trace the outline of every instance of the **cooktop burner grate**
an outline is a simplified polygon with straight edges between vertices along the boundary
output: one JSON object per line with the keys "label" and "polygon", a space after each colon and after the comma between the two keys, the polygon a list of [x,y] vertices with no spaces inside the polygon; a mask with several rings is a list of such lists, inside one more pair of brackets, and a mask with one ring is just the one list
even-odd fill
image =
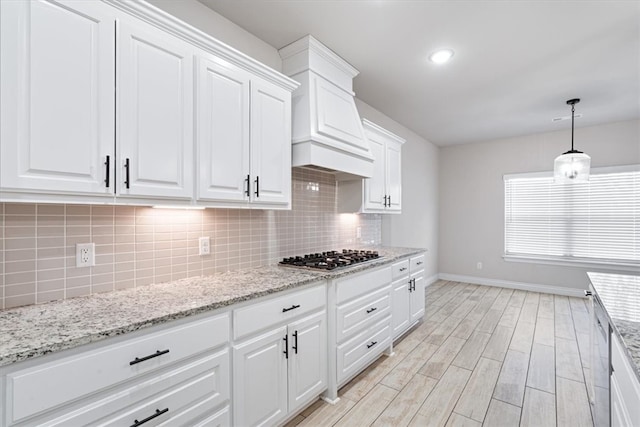
{"label": "cooktop burner grate", "polygon": [[331,251],[284,258],[279,264],[287,266],[302,267],[317,269],[331,270],[381,258],[377,251],[363,250],[344,249],[341,251]]}

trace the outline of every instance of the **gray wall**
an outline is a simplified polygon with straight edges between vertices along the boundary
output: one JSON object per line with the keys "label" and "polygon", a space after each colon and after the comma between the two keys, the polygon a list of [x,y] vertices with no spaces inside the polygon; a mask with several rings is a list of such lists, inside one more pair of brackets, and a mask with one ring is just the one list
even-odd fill
{"label": "gray wall", "polygon": [[281,72],[281,59],[276,49],[221,15],[195,0],[148,0],[148,2],[183,21],[223,42],[245,54]]}
{"label": "gray wall", "polygon": [[[570,148],[570,130],[533,135],[474,144],[445,147],[440,149],[439,196],[439,272],[443,273],[543,285],[581,289],[587,286],[586,271],[599,271],[595,268],[583,268],[512,262],[505,262],[502,257],[504,249],[504,198],[503,175],[511,173],[547,171],[552,170],[555,157]],[[640,121],[635,120],[585,128],[577,128],[575,132],[575,148],[589,154],[592,159],[592,167],[610,166],[640,163]],[[483,263],[482,271],[476,268],[477,261]]]}
{"label": "gray wall", "polygon": [[407,128],[401,125],[367,104],[357,99],[356,104],[361,116],[404,138],[407,142],[402,146],[402,213],[398,215],[382,215],[382,240],[384,245],[427,248],[426,273],[427,278],[438,274],[438,147],[434,145]]}

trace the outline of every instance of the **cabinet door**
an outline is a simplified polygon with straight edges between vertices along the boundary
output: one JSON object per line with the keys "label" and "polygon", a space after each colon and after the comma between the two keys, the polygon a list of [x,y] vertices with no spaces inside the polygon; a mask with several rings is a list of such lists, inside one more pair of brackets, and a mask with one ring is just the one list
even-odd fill
{"label": "cabinet door", "polygon": [[326,312],[324,311],[290,324],[288,328],[290,340],[289,355],[289,375],[288,379],[289,409],[290,414],[303,404],[308,403],[313,396],[318,396],[327,386],[327,361]]}
{"label": "cabinet door", "polygon": [[118,171],[119,195],[182,198],[191,198],[193,191],[193,122],[192,118],[193,80],[193,53],[190,45],[152,26],[139,22],[132,24],[123,21],[119,30],[118,92],[119,122]]}
{"label": "cabinet door", "polygon": [[391,335],[395,338],[409,327],[410,321],[410,312],[411,308],[410,303],[410,294],[409,289],[410,285],[408,276],[406,276],[392,283],[391,297],[392,309],[391,315],[392,323],[392,330]]}
{"label": "cabinet door", "polygon": [[291,94],[286,90],[255,78],[251,83],[251,201],[255,203],[274,204],[289,206],[291,202]]}
{"label": "cabinet door", "polygon": [[233,381],[234,385],[233,398],[234,424],[241,426],[274,425],[287,414],[287,360],[284,353],[287,328],[283,326],[234,347]]}
{"label": "cabinet door", "polygon": [[388,204],[387,211],[401,211],[401,187],[402,180],[401,173],[401,144],[388,142],[385,149],[386,155],[386,162],[387,182],[386,184],[388,200]]}
{"label": "cabinet door", "polygon": [[410,294],[410,323],[413,323],[423,317],[425,313],[425,284],[424,271],[417,272],[419,273],[412,274],[411,278],[414,280],[414,288]]}
{"label": "cabinet door", "polygon": [[633,426],[626,408],[624,399],[619,386],[616,374],[615,373],[611,375],[610,389],[611,403],[611,427],[629,427]]}
{"label": "cabinet door", "polygon": [[386,179],[385,150],[385,142],[376,134],[372,133],[368,133],[370,145],[371,153],[374,157],[374,168],[372,177],[363,180],[364,190],[364,202],[363,211],[385,211],[386,197],[387,196],[385,187]]}
{"label": "cabinet door", "polygon": [[1,1],[0,5],[1,29],[0,91],[1,101],[0,187],[7,189],[46,191],[79,194],[113,195],[113,182],[109,189],[105,184],[107,170],[105,164],[107,155],[113,165],[114,125],[114,106],[115,22],[110,7],[100,2],[51,1]]}
{"label": "cabinet door", "polygon": [[197,136],[198,152],[198,199],[244,202],[249,200],[247,193],[250,183],[248,177],[249,173],[249,93],[250,87],[248,74],[219,60],[200,57],[198,61],[198,85],[196,93],[198,106]]}

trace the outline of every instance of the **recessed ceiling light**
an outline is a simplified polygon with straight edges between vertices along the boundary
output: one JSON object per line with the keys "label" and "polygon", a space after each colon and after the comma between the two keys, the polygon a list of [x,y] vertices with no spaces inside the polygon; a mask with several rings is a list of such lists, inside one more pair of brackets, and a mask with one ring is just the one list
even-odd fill
{"label": "recessed ceiling light", "polygon": [[436,51],[429,56],[429,60],[437,64],[442,64],[448,62],[454,54],[454,51],[450,49],[443,49]]}

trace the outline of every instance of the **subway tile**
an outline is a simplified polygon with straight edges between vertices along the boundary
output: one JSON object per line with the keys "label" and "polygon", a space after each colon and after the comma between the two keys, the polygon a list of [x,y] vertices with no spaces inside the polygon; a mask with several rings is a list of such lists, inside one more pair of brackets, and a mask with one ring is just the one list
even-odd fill
{"label": "subway tile", "polygon": [[68,298],[73,298],[77,297],[86,296],[90,294],[90,286],[82,286],[84,287],[67,288],[65,291],[65,297]]}
{"label": "subway tile", "polygon": [[92,270],[91,272],[93,278],[97,275],[100,275],[113,273],[114,269],[114,264],[112,263],[109,263],[101,265],[98,264],[92,267],[91,266]]}
{"label": "subway tile", "polygon": [[5,262],[17,261],[36,260],[36,249],[19,249],[17,250],[8,250],[4,251],[4,258]]}
{"label": "subway tile", "polygon": [[154,283],[153,276],[144,276],[144,277],[137,275],[135,285],[136,287],[148,285]]}
{"label": "subway tile", "polygon": [[114,243],[117,244],[126,244],[135,243],[135,234],[120,234],[116,229],[116,232],[114,238]]}
{"label": "subway tile", "polygon": [[37,226],[40,227],[58,226],[65,227],[65,220],[64,216],[39,215],[37,218]]}
{"label": "subway tile", "polygon": [[[6,288],[10,285],[17,285],[27,283],[35,283],[36,279],[36,275],[35,270],[27,271],[15,273],[7,273],[6,270],[4,274],[5,282],[5,296],[6,294]],[[35,261],[33,269],[35,269]],[[5,265],[5,270],[7,267]]]}
{"label": "subway tile", "polygon": [[47,204],[38,204],[37,207],[37,214],[39,218],[39,222],[42,216],[52,215],[59,216],[65,216],[65,205]]}
{"label": "subway tile", "polygon": [[38,259],[35,267],[39,270],[60,269],[65,269],[65,258],[61,257],[56,258],[50,258]]}
{"label": "subway tile", "polygon": [[142,270],[153,269],[154,265],[154,260],[153,258],[145,259],[139,259],[137,258],[135,262],[136,266],[135,270]]}
{"label": "subway tile", "polygon": [[70,216],[74,216],[79,215],[86,216],[90,215],[91,210],[91,206],[89,205],[67,205],[66,208],[66,213],[67,217]]}
{"label": "subway tile", "polygon": [[37,293],[39,294],[42,292],[60,291],[64,291],[65,287],[65,282],[64,278],[58,278],[51,280],[40,280],[40,277],[37,286]]}
{"label": "subway tile", "polygon": [[36,275],[38,283],[38,289],[40,289],[40,283],[44,281],[62,279],[64,279],[65,275],[65,270],[63,265],[62,268],[48,269],[43,269],[39,268]]}
{"label": "subway tile", "polygon": [[36,303],[36,294],[27,294],[29,295],[9,296],[5,296],[4,301],[4,308],[6,309],[28,305],[32,305]]}
{"label": "subway tile", "polygon": [[116,279],[115,286],[115,290],[129,289],[135,287],[135,281],[134,279],[120,280]]}
{"label": "subway tile", "polygon": [[65,287],[68,291],[75,288],[87,288],[86,294],[90,293],[89,292],[89,288],[91,281],[91,276],[85,275],[86,276],[71,277],[67,277],[65,281]]}
{"label": "subway tile", "polygon": [[173,280],[177,280],[177,278],[175,279],[173,279],[171,274],[168,274],[164,275],[154,276],[153,284],[154,283],[163,283],[168,282]]}
{"label": "subway tile", "polygon": [[38,237],[36,241],[38,248],[44,248],[65,247],[65,238],[60,236],[61,237]]}
{"label": "subway tile", "polygon": [[33,226],[17,226],[5,225],[5,239],[20,238],[30,238],[36,236],[36,229],[35,222]]}
{"label": "subway tile", "polygon": [[111,271],[111,273],[97,274],[93,274],[92,276],[92,280],[91,284],[92,288],[92,293],[94,290],[94,286],[98,285],[102,285],[105,284],[110,286],[113,287],[114,279],[114,275]]}
{"label": "subway tile", "polygon": [[135,209],[137,209],[133,206],[115,206],[114,214],[117,216],[127,217],[131,217],[135,215]]}
{"label": "subway tile", "polygon": [[135,270],[135,263],[133,260],[126,262],[116,262],[114,265],[114,269],[116,273],[122,272],[133,271]]}
{"label": "subway tile", "polygon": [[23,295],[35,294],[36,290],[36,285],[35,280],[27,283],[16,284],[16,285],[5,284],[4,291],[5,298]]}
{"label": "subway tile", "polygon": [[22,215],[20,216],[29,215],[36,215],[36,205],[34,204],[9,203],[5,203],[4,207],[4,211],[5,215]]}
{"label": "subway tile", "polygon": [[114,283],[113,285],[113,280],[112,278],[109,282],[108,280],[103,283],[99,283],[93,284],[91,286],[91,293],[101,293],[110,292],[114,290],[115,290]]}

